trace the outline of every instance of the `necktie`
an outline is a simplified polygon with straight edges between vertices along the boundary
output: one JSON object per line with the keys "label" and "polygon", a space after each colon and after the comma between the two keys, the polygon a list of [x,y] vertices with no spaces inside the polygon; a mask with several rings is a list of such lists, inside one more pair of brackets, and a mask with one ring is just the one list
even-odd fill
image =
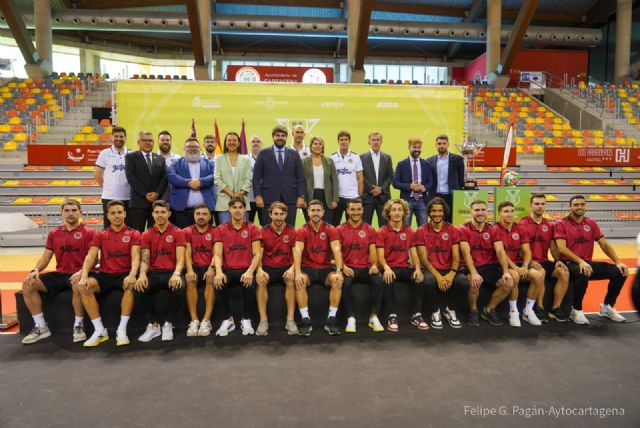
{"label": "necktie", "polygon": [[277,162],[278,160],[278,166],[281,171],[282,171],[283,167],[283,163],[284,163],[283,159],[283,155],[282,150],[278,150],[278,157]]}
{"label": "necktie", "polygon": [[[413,159],[413,181],[416,182],[418,181],[418,168],[417,159]],[[414,191],[413,194],[413,199],[418,200],[423,196],[419,193]]]}
{"label": "necktie", "polygon": [[148,168],[150,174],[152,170],[152,165],[151,154],[147,153],[145,156]]}

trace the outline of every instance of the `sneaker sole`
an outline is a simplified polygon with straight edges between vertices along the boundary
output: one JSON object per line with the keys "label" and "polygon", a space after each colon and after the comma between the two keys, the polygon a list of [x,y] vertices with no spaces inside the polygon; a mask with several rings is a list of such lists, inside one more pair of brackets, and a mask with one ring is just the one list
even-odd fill
{"label": "sneaker sole", "polygon": [[617,320],[606,314],[597,313],[600,318],[605,318],[617,323],[622,323],[626,322],[626,319],[618,320]]}
{"label": "sneaker sole", "polygon": [[150,338],[146,340],[141,340],[139,337],[138,341],[143,343],[147,343],[156,338],[161,336],[161,333],[157,333],[159,334],[153,336]]}
{"label": "sneaker sole", "polygon": [[564,318],[562,319],[558,318],[555,316],[551,314],[549,316],[550,319],[554,319],[556,321],[561,323],[568,322],[569,320],[568,318]]}
{"label": "sneaker sole", "polygon": [[348,333],[356,333],[356,329],[355,328],[353,329],[345,329],[345,332]]}
{"label": "sneaker sole", "polygon": [[381,329],[376,329],[374,325],[370,323],[368,325],[369,329],[370,328],[375,332],[384,332],[384,327],[379,328]]}
{"label": "sneaker sole", "polygon": [[439,330],[443,329],[443,325],[442,324],[438,325],[434,325],[432,322],[431,327],[432,328]]}
{"label": "sneaker sole", "polygon": [[324,330],[330,335],[332,336],[336,336],[341,334],[342,333],[338,331],[336,332],[331,332],[329,327],[328,326],[324,326]]}
{"label": "sneaker sole", "polygon": [[29,341],[24,341],[24,338],[23,341],[21,343],[25,345],[33,344],[36,343],[41,340],[45,339],[51,336],[51,332],[50,331],[42,334],[33,340]]}
{"label": "sneaker sole", "polygon": [[450,321],[448,321],[448,325],[452,328],[457,329],[462,327],[462,323],[454,324]]}
{"label": "sneaker sole", "polygon": [[130,341],[128,340],[124,341],[117,341],[116,344],[117,347],[130,345]]}
{"label": "sneaker sole", "polygon": [[255,334],[257,336],[266,336],[268,335],[268,331],[262,332],[256,331]]}
{"label": "sneaker sole", "polygon": [[488,316],[483,313],[481,313],[480,316],[481,319],[488,322],[492,325],[495,326],[502,326],[503,324],[502,322],[498,323],[493,322]]}
{"label": "sneaker sole", "polygon": [[74,335],[73,342],[74,343],[83,342],[87,340],[87,338],[85,334],[84,336],[80,337],[82,336],[75,337]]}
{"label": "sneaker sole", "polygon": [[109,336],[105,336],[99,340],[94,344],[87,344],[86,341],[83,345],[83,347],[89,348],[96,347],[102,343],[103,343],[109,340]]}
{"label": "sneaker sole", "polygon": [[197,336],[200,337],[206,337],[210,336],[211,332],[211,331],[207,332],[202,332],[204,333],[198,332]]}

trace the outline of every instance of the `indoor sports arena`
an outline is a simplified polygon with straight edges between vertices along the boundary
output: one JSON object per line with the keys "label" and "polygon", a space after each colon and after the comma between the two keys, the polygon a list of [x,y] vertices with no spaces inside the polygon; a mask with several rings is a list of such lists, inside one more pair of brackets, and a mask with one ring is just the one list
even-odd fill
{"label": "indoor sports arena", "polygon": [[639,348],[640,252],[640,0],[9,0],[0,2],[0,380],[0,427],[134,427],[219,426],[316,427],[639,426],[637,352]]}

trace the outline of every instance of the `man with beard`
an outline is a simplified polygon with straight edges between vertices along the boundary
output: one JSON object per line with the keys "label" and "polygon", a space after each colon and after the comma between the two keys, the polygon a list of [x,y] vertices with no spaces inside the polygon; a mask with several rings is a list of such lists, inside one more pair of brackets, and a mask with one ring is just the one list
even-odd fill
{"label": "man with beard", "polygon": [[285,147],[288,131],[284,126],[278,125],[272,129],[272,138],[274,143],[272,147],[263,149],[258,155],[253,172],[253,187],[257,208],[263,210],[263,224],[269,224],[268,211],[265,207],[276,201],[284,202],[288,206],[287,224],[295,227],[296,209],[305,207],[304,197],[306,189],[305,179],[300,157],[295,150]]}
{"label": "man with beard", "polygon": [[262,229],[262,251],[261,264],[255,277],[258,285],[256,295],[260,317],[260,323],[255,334],[261,336],[267,335],[269,327],[267,313],[268,292],[267,287],[272,284],[281,283],[285,288],[285,299],[287,310],[287,315],[285,327],[289,335],[299,335],[299,330],[294,320],[295,300],[295,290],[294,286],[295,272],[293,265],[293,249],[296,243],[296,232],[293,227],[285,223],[288,208],[283,202],[273,202],[269,208],[271,223]]}
{"label": "man with beard", "polygon": [[[461,262],[465,265],[460,272],[467,274],[470,286],[468,298],[470,307],[469,326],[478,327],[480,317],[495,326],[503,325],[495,309],[511,292],[512,288],[517,285],[517,273],[510,270],[503,243],[496,238],[496,234],[493,226],[486,222],[487,216],[487,202],[480,200],[474,200],[470,205],[472,220],[466,223],[460,227],[460,248],[463,257]],[[483,285],[493,291],[490,299],[480,315],[477,309],[477,301],[480,289]]]}
{"label": "man with beard", "polygon": [[[45,321],[42,309],[42,299],[39,293],[45,293],[49,299],[61,291],[72,290],[73,294],[72,303],[75,316],[73,334],[74,343],[86,340],[86,336],[83,325],[84,314],[81,296],[78,288],[73,286],[79,281],[84,260],[88,252],[95,233],[93,229],[87,227],[79,221],[82,214],[80,203],[75,200],[67,199],[61,204],[61,214],[64,224],[50,231],[47,237],[44,251],[34,267],[23,281],[22,286],[22,291],[25,303],[34,320],[34,326],[30,333],[22,339],[22,344],[31,344],[52,335]],[[40,275],[40,271],[45,270],[55,254],[56,270]]]}
{"label": "man with beard", "polygon": [[210,161],[215,164],[216,148],[217,142],[214,136],[209,134],[205,136],[203,144],[205,149],[205,151],[202,156]]}
{"label": "man with beard", "polygon": [[368,325],[375,332],[381,332],[385,330],[380,322],[378,316],[380,314],[383,294],[383,281],[378,269],[378,264],[376,246],[376,232],[373,227],[363,221],[364,208],[361,199],[352,199],[347,204],[347,210],[348,220],[337,228],[343,259],[343,272],[344,280],[342,292],[342,300],[348,318],[345,332],[350,333],[356,333],[356,321],[353,311],[353,302],[352,285],[355,281],[370,285],[370,316]]}
{"label": "man with beard", "polygon": [[175,223],[177,227],[184,228],[194,224],[194,207],[204,203],[213,211],[215,204],[215,195],[213,194],[214,170],[214,165],[201,157],[199,143],[197,139],[190,137],[185,143],[184,148],[185,156],[172,164],[168,170],[168,180],[171,186],[171,208],[175,213]]}
{"label": "man with beard", "polygon": [[[167,171],[171,166],[173,164],[181,158],[180,156],[171,151],[172,145],[172,137],[169,131],[163,130],[158,135],[158,154],[164,158]],[[175,217],[176,213],[173,209],[173,205],[171,199],[171,184],[167,183],[166,189],[163,195],[161,195],[160,199],[167,201],[172,209],[172,216],[170,220],[171,222],[176,223]]]}
{"label": "man with beard", "polygon": [[96,161],[94,175],[96,182],[102,189],[103,221],[103,225],[105,229],[110,225],[107,213],[107,205],[112,200],[120,200],[124,205],[125,212],[128,210],[130,194],[130,187],[125,172],[125,157],[129,151],[126,145],[126,129],[115,126],[112,130],[112,147],[102,150],[99,155]]}
{"label": "man with beard", "polygon": [[430,167],[426,161],[420,158],[421,153],[422,141],[418,138],[410,138],[408,144],[410,156],[399,162],[395,171],[393,181],[394,187],[400,190],[400,197],[407,202],[409,211],[406,220],[408,226],[410,226],[412,221],[412,216],[415,214],[418,227],[425,224],[427,220],[426,208],[427,198],[427,192],[432,183]]}
{"label": "man with beard", "polygon": [[[211,225],[212,209],[206,204],[202,203],[194,206],[194,214],[195,224],[184,229],[186,241],[185,259],[186,301],[191,320],[187,330],[187,337],[202,336],[209,336],[212,329],[211,320],[215,299],[213,284],[215,269],[213,262],[213,249],[214,229]],[[198,289],[204,287],[205,309],[203,318],[200,323],[197,313]]]}
{"label": "man with beard", "polygon": [[[574,288],[573,299],[573,308],[571,312],[570,319],[577,324],[589,324],[588,320],[584,315],[582,308],[582,302],[590,280],[609,280],[608,289],[604,301],[600,306],[599,317],[608,318],[616,322],[626,322],[625,318],[613,307],[628,275],[628,268],[619,258],[613,247],[608,243],[596,222],[585,216],[586,210],[586,202],[584,197],[580,195],[574,195],[569,202],[570,214],[556,224],[554,235],[562,260],[566,262]],[[595,241],[614,264],[603,262],[596,262],[592,260]]]}
{"label": "man with beard", "polygon": [[[313,199],[309,203],[308,210],[309,222],[297,230],[296,246],[293,250],[295,276],[296,298],[302,320],[299,327],[300,336],[309,336],[312,330],[312,326],[308,308],[308,298],[307,287],[313,284],[319,284],[330,288],[328,317],[324,328],[331,335],[337,335],[341,333],[337,325],[336,317],[340,301],[343,278],[342,272],[343,264],[339,239],[335,228],[323,221],[324,209],[321,201]],[[331,263],[332,256],[335,262],[334,268]]]}
{"label": "man with beard", "polygon": [[[449,207],[453,208],[453,191],[464,188],[464,160],[462,156],[455,154],[449,152],[449,141],[448,136],[443,134],[436,137],[436,144],[437,154],[427,159],[430,166],[431,174],[431,186],[429,189],[429,197],[441,197]],[[452,223],[452,210],[445,216],[445,222]]]}
{"label": "man with beard", "polygon": [[298,124],[293,127],[292,134],[293,141],[292,142],[291,148],[295,150],[299,155],[301,159],[303,159],[311,155],[311,152],[309,147],[305,145],[304,140],[306,135],[304,126]]}
{"label": "man with beard", "polygon": [[[247,154],[251,162],[251,175],[253,178],[253,173],[258,154],[259,154],[262,149],[263,144],[260,135],[253,135],[250,140],[250,153]],[[259,223],[262,225],[262,210],[260,210],[256,207],[255,198],[252,186],[249,192],[248,199],[249,197],[249,206],[250,208],[248,212],[249,222],[254,223],[257,214]]]}
{"label": "man with beard", "polygon": [[351,136],[348,131],[343,130],[338,133],[338,142],[339,150],[331,155],[337,173],[339,193],[339,198],[338,205],[333,211],[333,220],[332,224],[336,226],[341,224],[342,215],[345,211],[349,200],[361,197],[364,188],[363,173],[363,168],[360,156],[350,150]]}

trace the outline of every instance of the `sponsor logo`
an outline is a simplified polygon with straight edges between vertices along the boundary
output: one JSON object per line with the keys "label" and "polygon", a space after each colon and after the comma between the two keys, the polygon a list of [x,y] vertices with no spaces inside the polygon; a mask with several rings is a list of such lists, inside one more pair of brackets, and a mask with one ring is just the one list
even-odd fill
{"label": "sponsor logo", "polygon": [[488,232],[484,232],[482,235],[483,239],[485,240],[489,240],[490,238],[490,234]]}
{"label": "sponsor logo", "polygon": [[117,165],[112,165],[112,173],[114,173],[118,171],[125,171],[125,166],[124,164],[121,164]]}
{"label": "sponsor logo", "polygon": [[260,74],[255,68],[251,67],[242,67],[236,72],[235,79],[237,82],[252,83],[256,82],[260,82]]}
{"label": "sponsor logo", "polygon": [[212,239],[212,237],[210,233],[207,233],[205,236],[205,240],[207,241],[211,241]]}
{"label": "sponsor logo", "polygon": [[307,134],[311,134],[311,130],[319,123],[320,119],[316,118],[276,118],[276,122],[281,125],[286,127],[291,134],[293,128],[298,125],[304,126]]}
{"label": "sponsor logo", "polygon": [[129,241],[130,243],[130,236],[125,235],[125,236],[122,237],[122,242],[128,243]]}
{"label": "sponsor logo", "polygon": [[450,240],[449,239],[449,235],[448,233],[444,233],[442,236],[442,239],[446,241]]}
{"label": "sponsor logo", "polygon": [[585,232],[590,232],[591,230],[590,226],[586,224],[582,226],[584,227],[583,228]]}
{"label": "sponsor logo", "polygon": [[407,237],[406,233],[401,233],[400,236],[399,236],[401,240],[405,241],[407,238]]}
{"label": "sponsor logo", "polygon": [[541,228],[543,232],[547,232],[549,229],[547,225],[542,225],[542,227]]}
{"label": "sponsor logo", "polygon": [[520,237],[518,233],[514,232],[512,235],[512,239],[515,240],[519,240]]}
{"label": "sponsor logo", "polygon": [[519,189],[506,189],[507,196],[507,200],[511,201],[515,206],[519,205],[521,200],[520,191]]}
{"label": "sponsor logo", "polygon": [[245,230],[241,232],[241,236],[244,240],[245,239],[247,238],[249,234],[248,235],[248,231]]}
{"label": "sponsor logo", "polygon": [[327,83],[327,78],[323,71],[317,68],[310,68],[303,73],[302,80],[303,83],[309,83],[322,84]]}
{"label": "sponsor logo", "polygon": [[115,251],[111,251],[107,252],[108,257],[111,258],[121,258],[130,257],[130,255],[128,252],[124,252],[119,250],[113,250]]}
{"label": "sponsor logo", "polygon": [[344,107],[344,103],[340,101],[334,101],[330,102],[326,101],[328,102],[321,102],[321,107],[326,108],[340,109]]}
{"label": "sponsor logo", "polygon": [[80,252],[80,248],[72,245],[71,244],[67,244],[61,247],[60,246],[61,255],[64,255],[70,253]]}
{"label": "sponsor logo", "polygon": [[323,233],[319,233],[321,234],[319,235],[321,240],[326,240],[326,236],[327,237],[325,232],[321,232]]}
{"label": "sponsor logo", "polygon": [[170,243],[174,241],[174,239],[172,235],[170,235],[166,237],[166,242]]}
{"label": "sponsor logo", "polygon": [[272,111],[279,105],[287,105],[290,103],[287,101],[278,101],[273,99],[273,97],[268,97],[261,101],[256,101],[255,104],[261,106],[263,106],[266,111]]}
{"label": "sponsor logo", "polygon": [[287,235],[286,234],[283,238],[283,242],[286,243],[288,243],[290,240],[289,236]]}
{"label": "sponsor logo", "polygon": [[75,239],[81,239],[82,237],[82,233],[80,232],[75,232],[73,236],[74,236]]}
{"label": "sponsor logo", "polygon": [[69,151],[67,151],[67,159],[73,162],[79,162],[83,160],[85,156],[82,152],[82,148],[76,148],[73,152]]}
{"label": "sponsor logo", "polygon": [[211,100],[203,99],[199,96],[197,96],[192,99],[192,107],[201,108],[206,108],[210,109],[217,108],[221,108],[222,106],[221,101],[219,100]]}
{"label": "sponsor logo", "polygon": [[616,149],[615,152],[615,162],[620,163],[628,163],[630,160],[630,149]]}
{"label": "sponsor logo", "polygon": [[365,238],[366,234],[364,230],[360,230],[362,231],[359,231],[358,236],[361,238]]}
{"label": "sponsor logo", "polygon": [[399,105],[399,103],[395,102],[379,102],[376,104],[376,108],[379,109],[398,109]]}

